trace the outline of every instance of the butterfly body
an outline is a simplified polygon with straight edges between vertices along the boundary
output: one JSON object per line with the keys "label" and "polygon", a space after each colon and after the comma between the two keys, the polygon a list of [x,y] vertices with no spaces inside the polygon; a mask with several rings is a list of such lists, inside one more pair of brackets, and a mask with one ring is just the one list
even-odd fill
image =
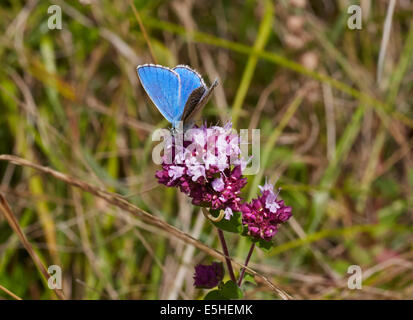
{"label": "butterfly body", "polygon": [[218,83],[217,79],[208,89],[205,84],[202,78],[196,71],[185,65],[179,65],[172,69],[160,65],[150,64],[137,66],[137,72],[143,87],[150,98],[160,112],[172,125],[175,128],[178,122],[183,121],[185,125],[193,118],[195,114],[205,106],[213,90]]}

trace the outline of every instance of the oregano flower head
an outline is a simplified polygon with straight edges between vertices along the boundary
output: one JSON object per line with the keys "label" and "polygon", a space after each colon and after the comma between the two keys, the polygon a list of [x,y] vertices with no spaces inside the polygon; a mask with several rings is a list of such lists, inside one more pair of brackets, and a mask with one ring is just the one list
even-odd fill
{"label": "oregano flower head", "polygon": [[241,206],[242,218],[242,222],[248,229],[247,233],[254,238],[270,241],[277,232],[280,225],[288,220],[292,216],[291,207],[285,205],[284,201],[278,198],[278,192],[274,194],[274,185],[267,183],[263,186],[259,186],[261,193],[260,197],[253,199],[250,203],[245,203]]}
{"label": "oregano flower head", "polygon": [[229,121],[224,127],[214,126],[209,128],[205,125],[191,129],[185,132],[183,143],[179,143],[177,136],[172,136],[165,142],[166,146],[162,164],[162,170],[156,171],[156,177],[160,183],[170,187],[176,187],[191,198],[194,205],[206,207],[215,210],[225,210],[225,219],[230,219],[233,211],[240,211],[242,201],[241,190],[247,183],[246,179],[242,175],[242,170],[246,167],[247,163],[241,156],[239,145],[239,136],[232,131],[232,125]]}

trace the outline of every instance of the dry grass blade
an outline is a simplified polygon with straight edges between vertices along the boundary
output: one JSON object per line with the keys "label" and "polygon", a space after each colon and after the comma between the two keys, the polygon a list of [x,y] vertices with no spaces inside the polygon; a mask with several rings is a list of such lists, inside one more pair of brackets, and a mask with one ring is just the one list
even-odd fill
{"label": "dry grass blade", "polygon": [[[3,213],[6,219],[13,230],[17,235],[25,248],[31,257],[36,266],[46,281],[49,277],[47,270],[40,259],[27,239],[21,228],[10,207],[7,201],[0,192],[0,209]],[[62,291],[58,289],[53,289],[59,299],[64,300],[66,299]]]}
{"label": "dry grass blade", "polygon": [[16,300],[22,300],[21,298],[6,288],[0,285],[0,290],[4,291],[7,294]]}
{"label": "dry grass blade", "polygon": [[79,188],[96,196],[117,207],[130,213],[145,222],[161,229],[167,232],[171,235],[203,251],[209,255],[218,259],[224,262],[226,258],[230,259],[237,267],[241,268],[243,267],[273,291],[281,298],[285,300],[292,299],[290,295],[280,288],[275,285],[266,277],[236,261],[216,250],[211,248],[184,232],[132,204],[119,195],[114,193],[108,192],[100,188],[91,185],[85,182],[47,167],[42,166],[31,162],[25,159],[10,155],[0,155],[0,160],[8,161],[16,165],[28,167],[50,175],[68,184]]}
{"label": "dry grass blade", "polygon": [[389,41],[391,31],[392,19],[394,11],[396,5],[396,1],[394,0],[390,0],[385,21],[383,34],[381,44],[378,63],[377,66],[377,83],[379,84],[381,83],[384,64],[385,56],[386,56],[387,48]]}
{"label": "dry grass blade", "polygon": [[132,8],[135,16],[137,20],[142,33],[145,40],[148,46],[149,51],[153,61],[153,63],[157,64],[158,63],[155,55],[150,42],[149,37],[144,26],[141,18],[139,13],[134,4],[132,0],[129,1]]}

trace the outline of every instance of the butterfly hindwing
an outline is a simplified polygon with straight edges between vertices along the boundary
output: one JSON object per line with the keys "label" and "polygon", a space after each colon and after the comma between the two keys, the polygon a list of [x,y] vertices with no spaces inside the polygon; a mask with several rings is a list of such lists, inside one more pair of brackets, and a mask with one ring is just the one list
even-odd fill
{"label": "butterfly hindwing", "polygon": [[174,123],[180,119],[184,108],[180,106],[180,98],[181,86],[179,74],[173,70],[159,65],[147,64],[146,65],[138,66],[137,71],[139,78],[146,92],[152,101],[161,113],[169,122]]}
{"label": "butterfly hindwing", "polygon": [[193,90],[188,99],[186,102],[182,116],[182,121],[186,122],[186,120],[190,118],[190,116],[203,96],[206,90],[203,86],[202,86],[194,90]]}
{"label": "butterfly hindwing", "polygon": [[192,92],[196,89],[203,86],[206,90],[206,87],[202,78],[197,72],[185,65],[179,65],[172,69],[172,70],[179,74],[180,79],[181,83],[180,100],[180,107],[183,110]]}
{"label": "butterfly hindwing", "polygon": [[187,104],[186,104],[183,112],[182,119],[186,123],[193,119],[196,114],[205,106],[209,99],[213,91],[218,84],[218,79],[216,79],[209,88],[205,90],[199,99],[196,103],[194,103],[195,99],[199,93],[194,92],[194,97],[193,101],[188,100]]}

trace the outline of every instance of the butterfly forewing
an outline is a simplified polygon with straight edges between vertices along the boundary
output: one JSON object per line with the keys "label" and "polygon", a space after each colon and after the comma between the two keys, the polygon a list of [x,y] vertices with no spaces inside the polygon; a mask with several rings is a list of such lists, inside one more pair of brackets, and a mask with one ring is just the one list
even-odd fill
{"label": "butterfly forewing", "polygon": [[148,65],[137,66],[137,72],[140,80],[146,92],[152,101],[161,113],[169,122],[173,123],[181,117],[184,107],[180,108],[179,98],[180,86],[180,76],[174,71],[165,67],[157,65],[148,64]]}

